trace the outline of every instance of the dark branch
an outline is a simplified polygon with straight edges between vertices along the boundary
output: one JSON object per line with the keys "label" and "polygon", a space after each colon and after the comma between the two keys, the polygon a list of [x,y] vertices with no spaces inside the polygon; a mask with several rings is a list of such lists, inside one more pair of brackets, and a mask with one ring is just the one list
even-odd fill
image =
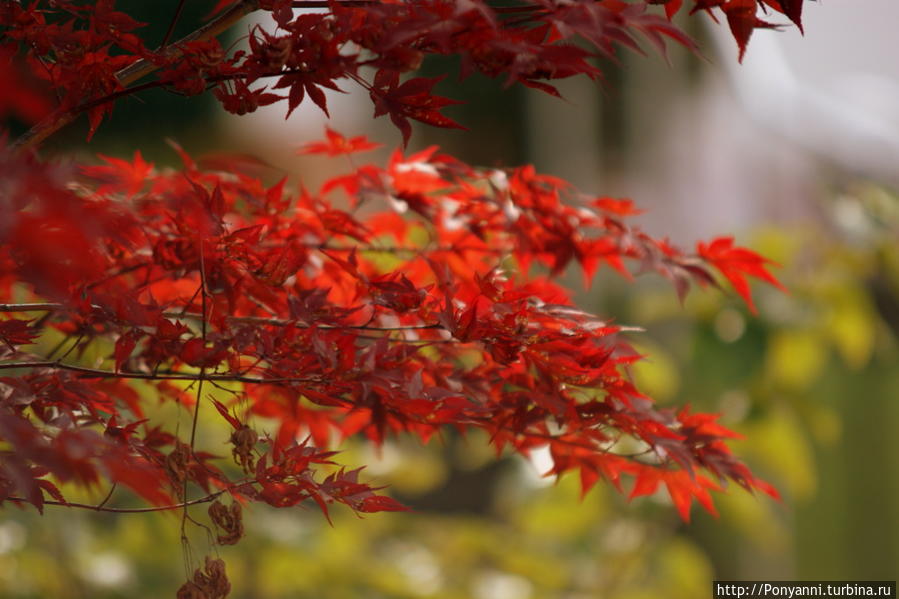
{"label": "dark branch", "polygon": [[[85,509],[94,511],[120,513],[144,513],[166,511],[181,509],[191,505],[206,503],[213,501],[218,497],[225,493],[238,487],[250,484],[245,482],[213,493],[203,497],[181,503],[165,506],[157,506],[141,508],[121,508],[105,507],[103,503],[97,505],[49,500],[44,500],[43,505],[50,505]],[[7,497],[2,501],[8,501],[20,503],[32,503],[29,500],[17,497]]]}

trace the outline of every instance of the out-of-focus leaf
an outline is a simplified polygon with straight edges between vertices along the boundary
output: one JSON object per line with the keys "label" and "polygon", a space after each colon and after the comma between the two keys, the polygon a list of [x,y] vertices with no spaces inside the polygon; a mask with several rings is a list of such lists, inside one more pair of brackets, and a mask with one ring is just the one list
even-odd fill
{"label": "out-of-focus leaf", "polygon": [[766,358],[765,371],[772,383],[789,390],[800,391],[807,389],[818,377],[826,364],[828,350],[823,338],[814,332],[798,329],[777,330],[771,335]]}
{"label": "out-of-focus leaf", "polygon": [[740,430],[753,439],[751,443],[744,443],[745,453],[757,459],[753,462],[761,465],[765,472],[771,472],[774,481],[795,499],[807,499],[813,496],[817,488],[817,473],[811,445],[803,428],[793,412],[786,408],[779,408],[772,411],[764,418]]}
{"label": "out-of-focus leaf", "polygon": [[656,344],[641,338],[640,342],[634,345],[637,352],[649,357],[634,363],[631,367],[633,375],[637,384],[647,395],[660,402],[670,401],[674,398],[680,387],[680,376],[678,366],[671,355]]}
{"label": "out-of-focus leaf", "polygon": [[834,288],[825,324],[827,333],[846,365],[853,369],[858,370],[867,364],[872,353],[876,332],[876,316],[868,300],[859,289],[844,284]]}

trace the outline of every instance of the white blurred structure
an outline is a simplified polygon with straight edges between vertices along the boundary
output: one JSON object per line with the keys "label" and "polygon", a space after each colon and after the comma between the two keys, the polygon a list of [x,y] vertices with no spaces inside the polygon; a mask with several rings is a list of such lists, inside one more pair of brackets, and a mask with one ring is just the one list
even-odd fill
{"label": "white blurred structure", "polygon": [[[807,3],[805,25],[807,35],[803,38],[794,30],[774,35],[763,32],[754,35],[742,68],[732,60],[722,61],[738,99],[753,120],[766,129],[822,157],[850,173],[896,184],[899,180],[899,56],[896,46],[895,28],[899,23],[899,4],[893,0],[868,0],[851,2],[845,1],[822,5]],[[725,27],[715,27],[714,36],[722,55],[732,58],[736,53]]]}
{"label": "white blurred structure", "polygon": [[[643,219],[648,229],[683,243],[713,234],[738,232],[767,221],[794,222],[812,218],[820,209],[818,201],[826,187],[846,177],[861,177],[899,186],[899,55],[895,47],[895,28],[899,21],[899,3],[894,0],[834,0],[827,3],[806,2],[804,38],[794,26],[779,32],[759,30],[752,36],[743,64],[737,62],[737,47],[726,24],[706,19],[714,44],[701,50],[709,59],[699,90],[684,90],[683,72],[667,67],[657,58],[633,63],[627,91],[612,89],[604,94],[575,83],[567,88],[569,104],[561,108],[548,98],[529,98],[530,117],[535,122],[531,157],[541,169],[562,175],[602,193],[630,195],[650,211]],[[628,113],[623,116],[630,144],[622,173],[607,172],[594,188],[604,150],[592,140],[580,139],[592,129],[597,102],[613,94],[623,94]],[[594,172],[572,175],[574,165],[595,164]],[[563,140],[559,146],[545,144],[554,139]]]}
{"label": "white blurred structure", "polygon": [[[743,65],[737,62],[735,45],[726,23],[714,24],[706,16],[691,17],[707,21],[714,43],[702,49],[708,60],[698,89],[688,89],[683,64],[668,67],[656,56],[630,63],[625,90],[612,85],[605,89],[583,77],[560,81],[565,102],[529,89],[525,109],[529,157],[539,170],[565,177],[587,191],[612,195],[628,195],[650,210],[643,221],[649,231],[683,243],[714,234],[740,231],[767,221],[794,222],[812,218],[820,210],[819,199],[828,186],[850,177],[864,177],[899,186],[899,54],[896,50],[895,29],[899,21],[899,0],[834,0],[804,4],[805,37],[793,26],[779,32],[758,29],[751,38]],[[320,175],[328,166],[303,162],[287,150],[320,135],[325,118],[311,102],[304,102],[288,122],[281,104],[238,119],[230,119],[227,126],[247,151],[260,154],[282,168]],[[399,137],[386,119],[371,121],[372,107],[365,93],[348,83],[348,95],[327,92],[335,127],[348,133],[368,132],[389,145],[397,145]],[[627,107],[623,127],[629,142],[621,172],[604,169],[600,111],[603,100],[618,95]],[[770,19],[786,22],[779,14]],[[468,133],[476,142],[477,130]]]}
{"label": "white blurred structure", "polygon": [[[325,179],[347,170],[347,163],[309,156],[299,156],[294,152],[309,141],[322,139],[326,124],[346,135],[366,134],[379,142],[394,146],[400,143],[401,137],[386,118],[372,120],[373,108],[367,92],[354,82],[343,80],[337,83],[345,93],[323,89],[331,119],[316,105],[307,98],[298,106],[289,119],[285,118],[287,107],[285,102],[279,102],[239,117],[221,111],[221,120],[226,136],[233,140],[230,145],[239,147],[241,152],[261,158],[267,163],[288,173],[299,175],[303,183],[314,189]],[[245,19],[246,32],[257,25],[270,32],[274,32],[277,26],[274,20],[264,12],[258,11]],[[317,12],[321,9],[304,9],[308,12]],[[273,90],[277,93],[286,94],[284,90]]]}

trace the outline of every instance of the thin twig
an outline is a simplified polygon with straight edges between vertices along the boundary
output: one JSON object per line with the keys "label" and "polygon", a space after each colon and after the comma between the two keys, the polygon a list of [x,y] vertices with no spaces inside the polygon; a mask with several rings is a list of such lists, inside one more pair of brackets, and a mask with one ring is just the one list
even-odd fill
{"label": "thin twig", "polygon": [[[385,326],[357,325],[339,325],[319,324],[311,325],[300,321],[263,317],[247,316],[243,317],[237,316],[229,316],[225,319],[231,322],[277,326],[281,327],[291,325],[297,328],[315,328],[323,330],[353,330],[373,332],[391,332],[445,329],[441,323],[426,323],[414,325]],[[187,312],[182,315],[186,318],[200,318],[199,314]]]}
{"label": "thin twig", "polygon": [[[199,267],[200,283],[199,290],[201,301],[201,337],[205,349],[207,337],[207,321],[208,317],[206,276],[204,250],[204,240],[201,235],[199,239]],[[200,370],[195,402],[193,411],[189,444],[191,459],[196,460],[195,452],[198,420],[203,396],[203,386],[206,379],[206,368],[205,363]],[[185,503],[182,512],[180,528],[182,545],[184,549],[184,555],[185,563],[190,565],[191,559],[189,538],[186,533],[186,525],[189,520],[195,523],[194,519],[189,516],[189,505]],[[183,499],[188,500],[189,478],[185,476],[183,486]]]}
{"label": "thin twig", "polygon": [[[292,3],[292,8],[330,8],[331,4],[328,0],[294,0]],[[377,0],[338,0],[337,4],[341,6],[352,7],[367,7],[377,3]]]}
{"label": "thin twig", "polygon": [[160,50],[165,48],[170,40],[174,32],[174,30],[181,16],[186,0],[180,0],[178,5],[161,44],[160,45]]}
{"label": "thin twig", "polygon": [[[175,510],[184,508],[186,506],[207,503],[213,501],[222,494],[251,483],[245,482],[238,485],[231,486],[227,489],[220,490],[200,498],[176,504],[165,506],[157,506],[142,508],[120,508],[104,507],[103,504],[96,505],[50,500],[44,500],[43,504],[85,509],[94,511],[120,513],[144,513]],[[7,497],[2,500],[23,503],[32,503],[24,498],[14,497]]]}
{"label": "thin twig", "polygon": [[[54,361],[60,362],[70,355],[72,351],[76,349],[83,339],[86,334],[82,331],[77,338],[70,348],[62,355]],[[79,357],[83,355],[83,351],[79,353]]]}
{"label": "thin twig", "polygon": [[[317,324],[313,327],[324,330],[354,330],[374,332],[389,332],[423,330],[437,330],[446,328],[441,323],[424,323],[416,325],[406,325],[387,327],[382,326]],[[310,324],[294,320],[251,316],[228,316],[224,318],[231,322],[279,326],[285,326],[292,325],[298,328],[313,328]],[[43,312],[60,311],[66,309],[67,305],[56,303],[25,303],[21,304],[0,304],[0,312]],[[180,310],[163,312],[162,315],[168,318],[183,319],[181,318],[202,319],[202,314]],[[94,305],[93,308],[101,309],[101,306]]]}
{"label": "thin twig", "polygon": [[117,487],[117,483],[113,483],[108,493],[104,499],[97,505],[95,509],[99,510],[103,508],[103,507],[111,498]]}
{"label": "thin twig", "polygon": [[45,312],[65,309],[67,305],[59,303],[4,303],[0,305],[0,312]]}
{"label": "thin twig", "polygon": [[352,251],[378,253],[409,254],[418,254],[444,252],[460,252],[464,251],[488,254],[509,254],[508,250],[494,247],[468,246],[461,245],[425,247],[418,248],[414,247],[398,246],[362,246],[344,245],[320,244],[308,246],[314,249],[332,251],[348,252]]}
{"label": "thin twig", "polygon": [[[14,362],[0,363],[0,370],[26,368],[43,368],[64,370],[76,372],[83,378],[121,378],[128,379],[163,380],[200,381],[201,377],[197,374],[176,372],[172,374],[166,374],[114,371],[90,368],[53,361],[27,361],[25,362]],[[319,377],[278,377],[274,378],[252,377],[242,375],[222,374],[206,374],[203,380],[223,382],[239,382],[255,384],[268,384],[321,382]]]}
{"label": "thin twig", "polygon": [[[544,8],[537,6],[492,6],[488,4],[492,10],[498,14],[516,14],[534,12],[545,12]],[[330,0],[295,0],[291,4],[292,8],[331,8],[334,3]],[[340,6],[349,7],[368,7],[374,5],[381,4],[380,0],[337,0],[336,4]]]}

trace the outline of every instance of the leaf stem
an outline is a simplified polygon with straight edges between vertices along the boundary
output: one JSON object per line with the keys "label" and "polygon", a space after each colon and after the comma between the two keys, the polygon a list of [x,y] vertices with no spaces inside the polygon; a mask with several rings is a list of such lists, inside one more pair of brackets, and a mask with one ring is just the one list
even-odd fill
{"label": "leaf stem", "polygon": [[[44,500],[43,504],[91,510],[93,511],[119,513],[145,513],[176,510],[188,506],[211,502],[221,495],[244,485],[250,484],[250,482],[244,482],[215,492],[200,498],[171,505],[140,508],[121,508],[105,507],[104,502],[97,505],[49,500]],[[20,503],[32,503],[28,499],[17,497],[7,497],[2,501],[10,501]]]}
{"label": "leaf stem", "polygon": [[0,363],[0,370],[24,368],[45,368],[72,371],[80,374],[82,378],[116,378],[154,380],[172,380],[195,381],[206,380],[220,382],[236,382],[266,384],[301,382],[305,383],[314,382],[320,382],[318,378],[312,377],[288,377],[268,378],[226,374],[206,374],[203,378],[198,374],[176,372],[172,374],[163,374],[113,371],[90,368],[53,361],[27,361],[25,362],[14,362]]}
{"label": "leaf stem", "polygon": [[160,45],[160,49],[164,49],[168,44],[174,32],[174,30],[181,16],[186,0],[180,0],[175,12],[171,20],[163,40]]}
{"label": "leaf stem", "polygon": [[[416,325],[406,325],[387,327],[364,325],[337,325],[317,324],[316,328],[324,330],[355,330],[377,332],[387,332],[421,330],[444,329],[443,325],[439,323],[424,323]],[[23,304],[0,304],[0,312],[49,312],[66,309],[66,305],[57,303],[25,303]],[[226,320],[233,322],[238,322],[256,324],[264,324],[276,326],[285,326],[292,325],[298,328],[309,328],[308,324],[293,320],[251,316],[227,316]],[[202,314],[183,311],[166,311],[161,314],[166,317],[179,319],[184,318],[203,319]]]}

